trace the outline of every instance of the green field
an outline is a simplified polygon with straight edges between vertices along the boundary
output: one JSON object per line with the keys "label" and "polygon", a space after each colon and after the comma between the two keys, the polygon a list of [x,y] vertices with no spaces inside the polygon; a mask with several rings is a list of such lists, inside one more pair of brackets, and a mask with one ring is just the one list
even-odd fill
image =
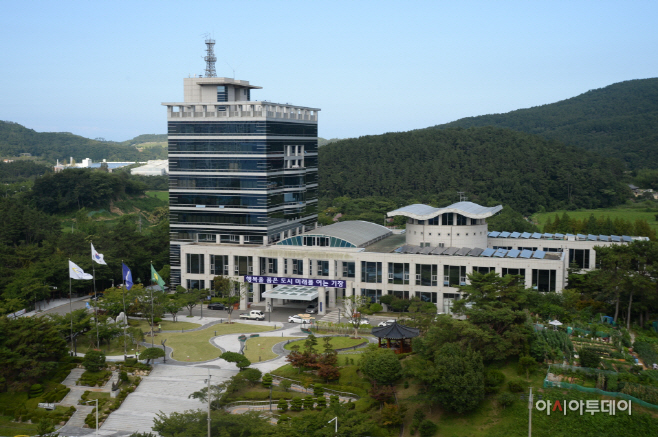
{"label": "green field", "polygon": [[169,202],[169,192],[167,191],[146,191],[145,193],[148,197],[152,197],[157,198],[165,202]]}
{"label": "green field", "polygon": [[[369,340],[361,338],[355,339],[347,337],[331,337],[330,343],[333,349],[340,349],[352,347],[363,343]],[[303,349],[304,345],[305,339],[301,339],[298,341],[289,343],[283,347],[288,350],[292,350],[292,347],[296,345]],[[318,338],[318,343],[315,349],[322,351],[324,348],[324,342],[323,338]]]}
{"label": "green field", "polygon": [[603,209],[582,210],[568,211],[563,210],[543,213],[537,213],[531,216],[532,221],[539,226],[542,231],[545,223],[549,217],[553,221],[556,214],[560,217],[566,212],[571,219],[584,220],[588,219],[593,214],[597,219],[601,217],[605,218],[609,216],[612,221],[618,218],[634,222],[638,219],[646,220],[651,228],[658,233],[658,222],[655,215],[658,214],[658,208],[650,208],[637,206],[635,207],[619,207]]}
{"label": "green field", "polygon": [[210,340],[215,334],[220,335],[241,333],[252,333],[263,332],[273,330],[272,326],[253,325],[236,323],[215,325],[203,330],[181,333],[164,333],[156,335],[155,343],[160,344],[160,340],[167,339],[166,346],[173,348],[173,358],[179,361],[204,361],[219,357],[222,351],[210,343]]}
{"label": "green field", "polygon": [[[167,320],[163,320],[160,324],[163,331],[176,331],[194,329],[199,327],[203,325],[195,323],[179,321],[175,322]],[[150,327],[149,323],[145,320],[140,320],[130,319],[128,324],[132,327],[137,327],[141,328],[144,333],[150,332]],[[156,325],[156,331],[157,329],[157,323]]]}
{"label": "green field", "polygon": [[244,356],[252,362],[258,362],[275,358],[278,356],[271,350],[274,345],[283,341],[294,340],[294,337],[255,337],[247,340],[245,345]]}

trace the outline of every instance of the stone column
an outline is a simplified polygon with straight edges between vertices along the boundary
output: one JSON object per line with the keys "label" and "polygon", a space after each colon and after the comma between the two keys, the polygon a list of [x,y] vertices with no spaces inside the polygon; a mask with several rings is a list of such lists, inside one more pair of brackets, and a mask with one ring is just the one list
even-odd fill
{"label": "stone column", "polygon": [[240,283],[244,288],[241,287],[240,296],[240,310],[244,310],[243,311],[248,309],[248,285],[244,285],[244,283]]}
{"label": "stone column", "polygon": [[318,293],[319,291],[318,298],[319,305],[318,310],[318,315],[325,315],[326,313],[326,288],[324,287],[318,287]]}
{"label": "stone column", "polygon": [[260,288],[260,284],[254,284],[253,301],[254,304],[256,304],[260,303],[261,297]]}
{"label": "stone column", "polygon": [[[273,309],[273,299],[266,297],[265,308],[266,311]],[[266,292],[270,291],[273,289],[273,285],[271,284],[266,284]]]}

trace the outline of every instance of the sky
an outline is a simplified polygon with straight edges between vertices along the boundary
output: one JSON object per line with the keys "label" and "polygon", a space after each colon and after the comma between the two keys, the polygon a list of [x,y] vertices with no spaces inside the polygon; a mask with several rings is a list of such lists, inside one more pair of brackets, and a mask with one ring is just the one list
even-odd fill
{"label": "sky", "polygon": [[503,112],[555,102],[621,81],[658,76],[658,34],[655,23],[658,1],[503,1],[358,1],[267,1],[253,0],[231,1],[134,1],[41,1],[4,2],[0,19],[0,120],[13,121],[40,132],[69,132],[91,138],[124,141],[140,134],[166,133],[166,109],[160,103],[183,101],[183,78],[204,72],[205,33],[216,38],[217,76],[234,77],[264,88],[252,92],[252,99],[320,108],[319,135],[326,138],[347,138],[424,128],[469,116]]}

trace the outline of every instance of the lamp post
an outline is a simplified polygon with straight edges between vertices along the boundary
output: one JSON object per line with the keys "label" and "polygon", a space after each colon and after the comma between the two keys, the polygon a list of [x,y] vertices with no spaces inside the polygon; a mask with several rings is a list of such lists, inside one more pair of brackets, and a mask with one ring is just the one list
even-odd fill
{"label": "lamp post", "polygon": [[162,344],[165,355],[164,356],[164,363],[166,363],[166,348],[165,344],[167,340],[168,339],[163,339],[162,341],[161,339],[161,344]]}
{"label": "lamp post", "polygon": [[332,422],[335,421],[335,432],[337,436],[338,419],[337,415],[335,418],[327,422],[330,423]]}
{"label": "lamp post", "polygon": [[268,319],[268,323],[272,322],[271,321],[271,313],[272,309],[271,308],[271,302],[267,302]]}
{"label": "lamp post", "polygon": [[95,402],[96,404],[96,409],[95,407],[96,415],[96,425],[95,436],[98,437],[98,399],[96,399],[94,400],[85,402],[88,403]]}

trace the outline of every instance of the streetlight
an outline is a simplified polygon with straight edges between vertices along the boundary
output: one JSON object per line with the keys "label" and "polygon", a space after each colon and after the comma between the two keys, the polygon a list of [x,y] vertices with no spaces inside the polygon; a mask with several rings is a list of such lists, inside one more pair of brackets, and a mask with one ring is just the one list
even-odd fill
{"label": "streetlight", "polygon": [[96,400],[88,401],[85,403],[90,403],[95,401],[96,405],[96,409],[95,407],[96,413],[96,427],[95,436],[98,437],[98,399],[94,399]]}
{"label": "streetlight", "polygon": [[327,422],[330,423],[332,422],[335,421],[335,432],[337,436],[338,419],[337,415],[335,418]]}
{"label": "streetlight", "polygon": [[164,356],[164,363],[166,363],[166,349],[165,344],[167,340],[168,339],[163,339],[162,341],[161,339],[161,344],[162,344],[165,355]]}
{"label": "streetlight", "polygon": [[268,316],[268,323],[272,322],[271,321],[271,310],[272,312],[271,306],[271,302],[267,302],[267,306]]}

